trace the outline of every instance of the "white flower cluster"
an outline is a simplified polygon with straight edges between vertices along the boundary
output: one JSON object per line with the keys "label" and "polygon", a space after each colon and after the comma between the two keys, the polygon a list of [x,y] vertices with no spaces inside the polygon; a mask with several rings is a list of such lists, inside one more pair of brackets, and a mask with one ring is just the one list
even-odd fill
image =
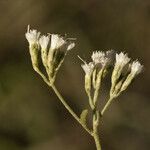
{"label": "white flower cluster", "polygon": [[142,66],[138,60],[137,62],[137,60],[130,63],[131,60],[126,53],[120,52],[122,53],[116,54],[116,60],[114,68],[112,75],[112,85],[110,93],[110,95],[118,96],[122,91],[126,90],[129,85],[133,79],[134,78],[143,70],[143,64]]}
{"label": "white flower cluster", "polygon": [[46,49],[49,44],[50,40],[51,41],[50,45],[50,49],[53,50],[58,49],[63,46],[66,46],[66,50],[71,50],[75,45],[75,43],[74,42],[70,42],[70,40],[67,40],[70,38],[66,39],[64,39],[66,38],[57,34],[50,34],[47,36],[44,35],[40,36],[41,33],[36,30],[35,29],[31,30],[29,24],[28,27],[27,31],[25,35],[27,40],[28,40],[29,44],[29,45],[36,44],[40,44],[40,45],[42,49]]}
{"label": "white flower cluster", "polygon": [[[67,54],[67,51],[71,50],[75,45],[74,41],[70,38],[66,38],[66,36],[63,37],[63,36],[56,34],[41,35],[41,33],[34,29],[32,31],[28,25],[27,33],[26,31],[25,36],[27,40],[29,43],[29,47],[32,63],[35,70],[38,70],[38,52],[41,51],[41,58],[44,66],[48,74],[49,78],[54,78],[56,75],[57,70],[58,70],[62,63],[66,54]],[[35,65],[36,63],[36,67]]]}
{"label": "white flower cluster", "polygon": [[[93,87],[100,86],[96,84],[96,81],[99,85],[104,73],[108,70],[108,66],[114,65],[114,67],[111,79],[112,81],[112,85],[110,93],[112,95],[116,95],[125,90],[131,82],[135,76],[139,74],[143,69],[143,64],[142,66],[138,60],[137,60],[130,63],[131,59],[132,58],[129,58],[127,54],[122,52],[114,54],[116,53],[112,50],[104,52],[102,51],[97,51],[93,52],[92,57],[91,55],[92,61],[93,62],[87,63],[82,60],[85,63],[81,65],[87,77],[87,75],[90,77],[86,78],[88,77],[84,78],[89,80],[85,83],[90,82],[92,87],[91,79],[93,82]],[[99,83],[98,81],[99,79]]]}
{"label": "white flower cluster", "polygon": [[[142,71],[143,67],[138,60],[131,62],[131,58],[129,58],[127,54],[123,52],[117,53],[116,53],[112,50],[110,50],[105,52],[103,51],[96,51],[92,53],[91,57],[92,61],[88,63],[83,60],[79,58],[85,63],[81,65],[84,71],[86,76],[86,85],[88,85],[88,91],[92,85],[94,88],[99,87],[99,83],[100,84],[102,79],[108,71],[109,67],[114,65],[114,67],[111,78],[112,86],[110,91],[111,95],[115,93],[118,93],[119,90],[122,91],[126,89],[136,75],[137,75]],[[42,62],[50,79],[51,78],[55,78],[57,71],[61,65],[67,52],[68,51],[72,49],[75,45],[73,41],[73,39],[64,37],[57,34],[53,34],[43,35],[35,29],[31,30],[29,26],[25,35],[25,36],[27,40],[29,43],[29,48],[31,56],[32,63],[36,71],[38,68],[38,52],[41,51],[41,56]]]}
{"label": "white flower cluster", "polygon": [[92,72],[97,65],[98,65],[102,68],[105,68],[109,66],[110,65],[111,65],[113,59],[114,51],[112,50],[110,50],[105,52],[101,51],[97,51],[93,52],[92,57],[91,55],[92,62],[88,63],[87,64],[84,60],[84,64],[81,65],[86,74],[92,73]]}
{"label": "white flower cluster", "polygon": [[116,60],[114,68],[114,72],[117,74],[113,75],[117,78],[119,78],[118,75],[119,77],[125,67],[125,66],[129,65],[128,66],[130,69],[130,73],[135,76],[135,75],[139,74],[142,70],[143,69],[143,65],[141,65],[139,61],[136,61],[138,60],[131,62],[133,63],[129,63],[131,59],[132,58],[129,58],[127,54],[122,52],[118,54],[117,52],[116,56]]}
{"label": "white flower cluster", "polygon": [[106,67],[107,66],[111,63],[113,54],[114,54],[114,51],[112,50],[110,50],[105,52],[99,51],[97,51],[93,52],[92,56],[91,57],[94,63],[96,64],[100,64],[103,66],[101,67]]}

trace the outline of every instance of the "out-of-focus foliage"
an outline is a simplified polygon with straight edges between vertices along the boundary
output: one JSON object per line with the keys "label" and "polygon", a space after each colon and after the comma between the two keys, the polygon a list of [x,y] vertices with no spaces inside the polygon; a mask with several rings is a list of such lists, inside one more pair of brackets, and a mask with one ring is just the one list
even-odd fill
{"label": "out-of-focus foliage", "polygon": [[[25,31],[28,24],[44,33],[59,33],[63,34],[68,33],[70,37],[77,37],[77,44],[75,49],[69,53],[57,77],[57,86],[74,109],[79,114],[87,105],[87,99],[84,90],[83,79],[84,74],[80,67],[80,61],[77,57],[78,53],[84,58],[89,56],[93,50],[105,50],[112,49],[126,51],[134,58],[140,58],[146,68],[143,74],[140,75],[130,87],[127,92],[120,97],[112,106],[106,114],[103,120],[100,131],[102,145],[105,150],[150,150],[150,123],[149,119],[150,111],[149,91],[150,81],[150,71],[149,67],[150,63],[150,0],[143,0],[85,0],[81,1],[77,0],[1,0],[0,3],[0,150],[91,150],[95,150],[94,142],[72,118],[60,103],[54,94],[33,70],[31,66],[30,58],[28,50],[28,44],[24,36]],[[101,100],[103,105],[107,94],[110,84],[104,84],[104,90],[102,92]],[[109,76],[105,83],[109,83]]]}

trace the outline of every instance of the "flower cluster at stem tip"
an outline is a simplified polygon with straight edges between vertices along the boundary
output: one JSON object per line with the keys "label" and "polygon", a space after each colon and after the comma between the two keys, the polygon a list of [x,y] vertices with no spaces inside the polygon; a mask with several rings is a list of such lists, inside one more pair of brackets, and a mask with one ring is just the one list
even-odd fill
{"label": "flower cluster at stem tip", "polygon": [[[94,51],[91,56],[91,62],[86,63],[80,56],[79,58],[84,62],[81,65],[85,73],[85,82],[84,84],[86,93],[88,97],[90,107],[92,111],[93,130],[89,129],[87,122],[88,109],[83,110],[79,118],[77,115],[67,103],[57,89],[54,84],[57,73],[59,69],[63,62],[67,52],[74,48],[75,46],[74,38],[67,38],[66,35],[62,36],[58,34],[51,34],[43,35],[35,29],[31,30],[28,25],[27,33],[26,31],[25,36],[29,44],[29,50],[32,64],[33,68],[54,91],[62,103],[65,107],[70,113],[82,126],[90,135],[94,137],[95,142],[97,150],[101,150],[101,146],[98,134],[98,127],[100,122],[100,118],[101,118],[108,107],[115,98],[119,96],[122,92],[126,90],[136,76],[143,71],[143,65],[137,60],[132,61],[132,59],[128,57],[128,53],[122,52],[118,53],[113,50],[103,51]],[[111,78],[111,87],[109,93],[109,98],[102,110],[99,109],[97,104],[101,86],[103,79],[112,69]],[[40,64],[41,63],[45,70],[44,74]]]}
{"label": "flower cluster at stem tip", "polygon": [[[92,53],[91,57],[92,61],[88,63],[80,58],[84,63],[81,66],[85,72],[85,89],[90,99],[91,95],[91,91],[92,87],[96,92],[100,89],[101,81],[106,75],[112,66],[114,68],[113,69],[111,77],[111,82],[110,97],[117,97],[122,91],[126,90],[129,85],[134,78],[143,70],[143,66],[138,60],[132,61],[131,60],[126,53],[123,52],[117,53],[113,50],[108,50],[110,51],[96,51]],[[65,57],[68,51],[75,47],[74,39],[72,38],[67,38],[66,36],[62,36],[58,34],[53,34],[41,35],[41,33],[36,30],[31,30],[29,26],[28,27],[27,31],[25,35],[29,43],[29,49],[31,57],[33,67],[35,71],[40,72],[39,65],[39,52],[40,52],[43,65],[45,68],[48,78],[49,81],[52,85],[55,80],[56,74],[64,60]],[[95,107],[94,106],[97,100],[97,96],[95,96],[95,102],[91,103],[91,107]]]}
{"label": "flower cluster at stem tip", "polygon": [[[111,78],[111,84],[110,97],[114,98],[120,95],[122,91],[126,90],[129,85],[134,78],[143,70],[143,66],[138,60],[132,61],[131,62],[131,58],[128,57],[127,53],[121,52],[116,54],[114,50],[110,50],[105,52],[101,51],[94,51],[91,57],[92,61],[88,63],[85,61],[81,59],[81,60],[85,63],[81,65],[85,73],[85,86],[86,92],[87,92],[89,96],[90,94],[92,86],[94,89],[98,88],[99,90],[101,82],[101,81],[106,74],[110,69],[110,67],[113,67],[113,70]],[[98,81],[98,86],[97,84]]]}
{"label": "flower cluster at stem tip", "polygon": [[29,44],[29,49],[31,57],[32,64],[35,71],[39,73],[40,73],[39,64],[39,53],[41,53],[41,57],[43,65],[44,66],[48,76],[49,80],[51,83],[52,85],[55,80],[56,74],[57,72],[64,60],[65,56],[69,50],[70,50],[75,47],[74,39],[72,38],[67,38],[66,36],[62,36],[58,34],[53,34],[41,35],[41,33],[34,29],[32,30],[31,31],[30,26],[28,26],[27,33],[26,31],[25,36]]}

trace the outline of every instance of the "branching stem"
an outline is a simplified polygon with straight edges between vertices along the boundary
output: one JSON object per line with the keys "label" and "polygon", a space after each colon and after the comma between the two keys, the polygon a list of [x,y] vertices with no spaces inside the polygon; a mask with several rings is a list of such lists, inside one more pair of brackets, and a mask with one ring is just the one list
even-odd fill
{"label": "branching stem", "polygon": [[101,112],[102,117],[104,113],[108,108],[112,102],[114,98],[112,97],[111,96],[105,105]]}
{"label": "branching stem", "polygon": [[76,114],[66,102],[55,86],[56,85],[53,85],[51,86],[57,96],[64,106],[75,119],[91,136],[92,134],[92,132],[88,129],[86,125],[81,122],[80,119]]}

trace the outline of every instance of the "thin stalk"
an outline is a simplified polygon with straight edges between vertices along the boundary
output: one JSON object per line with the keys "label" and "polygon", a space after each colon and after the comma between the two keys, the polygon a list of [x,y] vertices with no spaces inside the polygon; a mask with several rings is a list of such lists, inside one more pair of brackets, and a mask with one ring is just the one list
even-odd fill
{"label": "thin stalk", "polygon": [[36,68],[33,69],[42,77],[42,78],[48,86],[52,88],[57,96],[64,106],[75,119],[92,137],[92,131],[89,130],[91,129],[88,129],[86,125],[81,122],[80,119],[76,114],[66,102],[55,86],[54,84],[52,85],[50,84],[48,80],[40,70]]}
{"label": "thin stalk", "polygon": [[100,116],[99,115],[99,111],[95,111],[93,115],[93,136],[97,150],[102,150],[100,142],[100,139],[98,133],[98,129]]}
{"label": "thin stalk", "polygon": [[91,94],[92,93],[88,92],[87,93],[89,100],[89,104],[92,110],[94,110],[95,106],[91,96]]}
{"label": "thin stalk", "polygon": [[99,136],[97,132],[94,132],[93,135],[95,142],[95,143],[97,150],[102,150],[100,142]]}
{"label": "thin stalk", "polygon": [[56,85],[53,85],[51,86],[57,96],[64,106],[75,119],[91,136],[92,134],[92,132],[88,129],[86,125],[81,122],[80,119],[71,108],[66,102],[55,86]]}
{"label": "thin stalk", "polygon": [[110,97],[106,104],[105,105],[101,112],[102,117],[104,113],[108,108],[112,102],[113,101],[113,97]]}

